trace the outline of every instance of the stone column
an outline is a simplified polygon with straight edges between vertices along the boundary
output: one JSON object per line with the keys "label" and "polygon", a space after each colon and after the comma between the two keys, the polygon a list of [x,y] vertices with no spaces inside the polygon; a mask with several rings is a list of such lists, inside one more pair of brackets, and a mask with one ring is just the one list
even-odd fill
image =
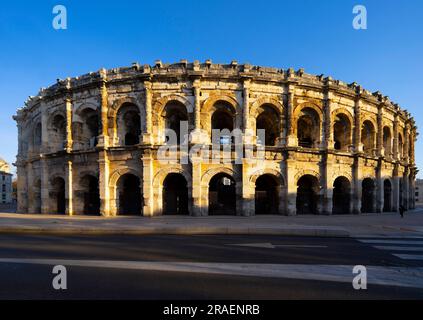
{"label": "stone column", "polygon": [[322,147],[328,149],[333,149],[334,147],[334,140],[332,127],[333,125],[331,119],[331,115],[332,107],[331,102],[332,96],[333,94],[329,91],[325,93],[326,98],[325,96],[324,106],[325,104],[324,113],[322,141]]}
{"label": "stone column", "polygon": [[377,150],[376,149],[376,154],[378,157],[382,157],[384,156],[383,137],[383,104],[380,104],[378,107],[377,124],[376,146]]}
{"label": "stone column", "polygon": [[286,214],[290,216],[295,215],[297,214],[296,209],[296,205],[297,187],[295,179],[295,167],[296,161],[292,157],[292,155],[288,155],[292,158],[287,159],[286,162],[286,168],[287,166],[286,175],[287,184],[286,191],[286,211],[285,209]]}
{"label": "stone column", "polygon": [[401,179],[398,174],[398,164],[395,164],[395,166],[393,172],[393,190],[392,211],[398,211],[400,203],[400,179]]}
{"label": "stone column", "polygon": [[100,127],[98,140],[97,147],[106,149],[109,145],[108,119],[108,101],[107,78],[107,71],[103,68],[100,73],[102,80],[100,90],[101,99],[100,112],[101,112],[99,126]]}
{"label": "stone column", "polygon": [[49,214],[51,209],[50,203],[49,190],[50,183],[49,182],[49,173],[48,160],[43,156],[42,155],[40,162],[41,160],[41,213],[44,214]]}
{"label": "stone column", "polygon": [[[142,178],[143,188],[143,216],[152,216],[156,214],[154,204],[154,192],[153,181],[154,177],[153,166],[153,156],[150,150],[146,150],[142,156],[143,176]],[[161,203],[160,206],[161,208]]]}
{"label": "stone column", "polygon": [[245,216],[251,216],[255,215],[255,189],[254,187],[250,185],[250,179],[248,172],[249,168],[249,164],[248,159],[243,159],[243,162],[241,170],[242,170],[242,215]]}
{"label": "stone column", "polygon": [[324,163],[323,168],[322,176],[323,196],[322,214],[327,215],[331,215],[332,213],[333,201],[333,186],[330,182],[330,173],[334,170],[332,169],[334,160],[332,156],[333,155],[327,154],[325,155],[326,159],[322,162]]}
{"label": "stone column", "polygon": [[376,170],[376,196],[375,198],[376,202],[375,211],[380,214],[383,210],[384,204],[384,185],[382,177],[382,160],[379,160],[378,163]]}
{"label": "stone column", "polygon": [[100,204],[100,211],[101,215],[106,217],[111,215],[110,208],[110,193],[109,178],[110,180],[109,173],[109,162],[108,155],[106,150],[100,150],[99,153],[99,182]]}
{"label": "stone column", "polygon": [[25,165],[23,161],[18,161],[17,164],[17,185],[18,195],[17,193],[18,201],[17,212],[20,213],[28,213],[28,206],[27,187],[28,183],[27,182],[27,178]]}
{"label": "stone column", "polygon": [[393,140],[393,160],[400,160],[400,157],[398,153],[398,114],[396,113],[394,117],[394,121],[393,134],[394,135]]}
{"label": "stone column", "polygon": [[362,187],[362,182],[361,180],[362,176],[361,167],[362,165],[361,160],[359,157],[355,157],[353,167],[353,195],[351,201],[352,199],[353,205],[353,213],[355,214],[359,214],[361,213],[361,209]]}
{"label": "stone column", "polygon": [[200,96],[201,92],[201,82],[199,79],[195,79],[192,84],[194,99],[194,130],[191,134],[191,143],[194,144],[200,144],[205,142],[202,136],[201,129],[201,100]]}
{"label": "stone column", "polygon": [[290,147],[294,146],[298,146],[298,141],[297,137],[294,133],[294,125],[293,121],[296,119],[293,119],[294,102],[295,90],[295,85],[291,84],[288,86],[287,107],[287,130],[286,145]]}
{"label": "stone column", "polygon": [[35,199],[33,185],[34,187],[34,178],[33,165],[30,161],[27,165],[27,187],[28,207],[28,213],[32,214],[36,213],[35,204]]}
{"label": "stone column", "polygon": [[360,95],[358,95],[355,100],[354,113],[354,151],[357,152],[363,152],[363,146],[361,142],[361,100]]}
{"label": "stone column", "polygon": [[69,154],[72,150],[73,141],[72,136],[72,101],[70,97],[67,97],[66,100],[66,136],[65,149]]}
{"label": "stone column", "polygon": [[66,202],[66,214],[70,216],[72,216],[74,212],[73,211],[73,178],[72,161],[68,160],[66,164],[65,171],[65,182]]}
{"label": "stone column", "polygon": [[145,101],[146,119],[145,118],[146,124],[146,131],[143,135],[143,143],[149,145],[153,143],[152,134],[152,83],[148,81],[145,81],[144,83],[145,97]]}
{"label": "stone column", "polygon": [[405,127],[404,147],[403,145],[404,150],[403,155],[404,153],[404,161],[405,163],[409,163],[409,149],[410,143],[409,139],[410,133],[410,126],[408,122]]}
{"label": "stone column", "polygon": [[191,214],[194,216],[201,216],[202,212],[201,207],[202,207],[201,196],[201,164],[202,160],[201,157],[200,157],[193,155],[191,160],[192,166],[192,201],[193,205],[192,210],[193,210]]}
{"label": "stone column", "polygon": [[256,139],[253,138],[256,136],[256,132],[250,126],[249,115],[250,117],[250,92],[251,80],[249,79],[245,79],[243,83],[243,118],[244,140],[244,144],[253,144]]}
{"label": "stone column", "polygon": [[41,111],[41,115],[42,133],[41,139],[42,141],[40,151],[42,153],[49,153],[50,149],[49,148],[49,141],[48,122],[47,105],[42,100],[40,106]]}

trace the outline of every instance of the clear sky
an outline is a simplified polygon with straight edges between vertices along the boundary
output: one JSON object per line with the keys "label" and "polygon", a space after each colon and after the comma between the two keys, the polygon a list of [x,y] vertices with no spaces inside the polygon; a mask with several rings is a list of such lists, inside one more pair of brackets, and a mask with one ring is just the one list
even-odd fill
{"label": "clear sky", "polygon": [[[380,91],[412,113],[421,131],[423,127],[423,0],[396,1],[392,0],[316,0],[232,1],[228,0],[190,1],[125,1],[88,0],[54,1],[15,1],[2,2],[0,9],[0,38],[1,42],[0,59],[0,156],[10,162],[14,162],[17,151],[17,131],[12,116],[29,95],[36,95],[40,87],[45,87],[55,83],[56,79],[79,75],[100,69],[127,66],[136,61],[142,64],[153,64],[157,58],[165,62],[176,62],[183,59],[204,61],[209,58],[215,63],[228,63],[232,60],[245,63],[283,68],[304,68],[308,73],[330,75],[335,78],[349,83],[354,81],[371,91]],[[368,13],[368,29],[359,31],[352,28],[353,15],[352,10],[356,4],[366,5]],[[68,12],[68,30],[56,30],[52,28],[53,7],[59,4],[65,5]],[[416,159],[419,167],[423,168],[423,134],[416,148]]]}

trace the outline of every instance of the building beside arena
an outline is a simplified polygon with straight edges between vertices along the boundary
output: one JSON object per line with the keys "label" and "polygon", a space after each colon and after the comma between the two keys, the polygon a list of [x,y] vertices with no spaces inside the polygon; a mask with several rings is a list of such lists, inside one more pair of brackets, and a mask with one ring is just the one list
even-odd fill
{"label": "building beside arena", "polygon": [[[89,214],[108,216],[131,214],[149,216],[167,214],[204,215],[305,214],[331,214],[394,211],[401,205],[414,209],[415,201],[414,188],[417,169],[415,165],[414,150],[417,132],[414,120],[408,113],[379,92],[371,93],[355,83],[348,84],[328,77],[307,74],[301,69],[297,71],[237,64],[236,60],[226,65],[214,64],[209,60],[203,63],[183,61],[167,65],[157,60],[154,66],[134,64],[130,67],[102,70],[78,77],[65,79],[31,97],[15,116],[19,133],[19,149],[16,162],[18,179],[18,212],[38,213]],[[175,130],[176,138],[170,140],[166,129]],[[226,130],[217,140],[212,130]],[[242,133],[242,139],[233,138],[230,133],[237,131]],[[264,129],[264,136],[256,134]]]}
{"label": "building beside arena", "polygon": [[0,204],[8,204],[12,203],[12,175],[10,172],[10,166],[4,159],[0,158]]}

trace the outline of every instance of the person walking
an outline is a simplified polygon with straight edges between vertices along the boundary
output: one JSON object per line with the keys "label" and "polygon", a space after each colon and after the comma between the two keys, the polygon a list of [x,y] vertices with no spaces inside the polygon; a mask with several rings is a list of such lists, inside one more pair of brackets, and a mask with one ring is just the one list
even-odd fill
{"label": "person walking", "polygon": [[399,208],[399,212],[401,216],[401,218],[404,218],[404,214],[405,210],[404,206],[401,204]]}

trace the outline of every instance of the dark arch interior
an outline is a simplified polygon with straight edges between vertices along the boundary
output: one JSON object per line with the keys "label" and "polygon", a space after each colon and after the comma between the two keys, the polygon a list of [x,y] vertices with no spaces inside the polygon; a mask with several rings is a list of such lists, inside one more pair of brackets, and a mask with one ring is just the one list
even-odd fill
{"label": "dark arch interior", "polygon": [[317,206],[319,194],[319,185],[318,180],[316,177],[309,175],[305,175],[298,180],[297,187],[297,195],[296,202],[297,214],[318,214]]}
{"label": "dark arch interior", "polygon": [[263,214],[278,214],[279,200],[279,185],[274,177],[270,175],[266,174],[259,177],[256,182],[255,197],[255,211],[256,215]]}
{"label": "dark arch interior", "polygon": [[141,215],[142,203],[141,194],[140,179],[136,176],[132,174],[125,174],[119,179],[118,186],[119,199],[118,214],[121,215]]}
{"label": "dark arch interior", "polygon": [[[181,136],[181,122],[184,121],[188,121],[188,117],[185,106],[179,103],[175,103],[170,105],[166,107],[166,113],[165,117],[166,121],[166,128],[167,128],[174,131],[172,132],[175,132],[177,141],[174,141],[178,144],[182,143]],[[169,142],[169,138],[168,141],[166,142]]]}
{"label": "dark arch interior", "polygon": [[368,154],[372,154],[373,151],[375,147],[375,138],[374,140],[375,134],[375,130],[373,124],[369,121],[367,120],[363,122],[363,124],[361,134],[361,142],[363,145],[363,151]]}
{"label": "dark arch interior", "polygon": [[373,179],[367,178],[363,180],[362,185],[362,203],[361,212],[366,213],[370,213],[374,211],[374,194],[375,188]]}
{"label": "dark arch interior", "polygon": [[100,199],[98,179],[94,176],[88,175],[83,178],[84,194],[84,204],[83,213],[86,215],[100,215]]}
{"label": "dark arch interior", "polygon": [[231,134],[234,128],[234,119],[232,115],[229,111],[222,109],[218,109],[213,113],[211,121],[212,126],[212,130],[217,130],[221,131],[223,130],[228,131],[217,136],[212,133],[212,137],[213,143],[222,144],[227,144],[233,142],[233,138]]}
{"label": "dark arch interior", "polygon": [[216,174],[210,181],[209,186],[209,215],[236,215],[236,184],[234,179],[230,176],[224,173]]}
{"label": "dark arch interior", "polygon": [[302,110],[301,115],[298,119],[297,124],[297,131],[298,145],[305,148],[310,148],[314,147],[319,140],[319,117],[316,112],[316,111],[310,108],[306,108]]}
{"label": "dark arch interior", "polygon": [[189,215],[188,206],[188,189],[187,182],[183,175],[175,173],[171,173],[165,178],[163,185],[163,214],[168,215]]}
{"label": "dark arch interior", "polygon": [[391,198],[392,192],[392,187],[391,183],[387,178],[384,182],[384,205],[383,210],[384,212],[388,212],[392,211],[392,196]]}
{"label": "dark arch interior", "polygon": [[66,212],[66,207],[65,186],[65,180],[62,178],[59,177],[55,178],[52,184],[53,188],[52,196],[55,200],[56,204],[56,209],[55,213],[58,214],[65,214]]}
{"label": "dark arch interior", "polygon": [[351,187],[350,182],[347,178],[343,177],[339,177],[334,181],[333,188],[333,207],[332,209],[334,214],[346,214],[350,213],[350,197]]}
{"label": "dark arch interior", "polygon": [[334,125],[333,132],[334,130],[334,149],[339,150],[348,150],[348,147],[351,143],[350,139],[350,135],[351,127],[349,119],[343,114],[339,114],[336,119]]}
{"label": "dark arch interior", "polygon": [[[258,143],[264,144],[268,146],[275,146],[276,142],[279,135],[279,117],[277,113],[273,110],[269,108],[266,108],[265,111],[260,114],[257,118],[256,123],[256,127],[257,131],[261,129],[265,131],[265,140],[260,142],[258,138]],[[256,134],[259,138],[258,132]]]}

